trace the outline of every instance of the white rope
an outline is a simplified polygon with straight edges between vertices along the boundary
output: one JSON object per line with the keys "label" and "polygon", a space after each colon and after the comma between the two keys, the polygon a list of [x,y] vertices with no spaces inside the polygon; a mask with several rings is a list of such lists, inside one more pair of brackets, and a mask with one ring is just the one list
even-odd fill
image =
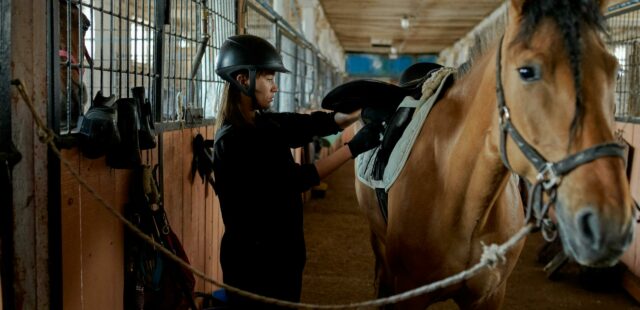
{"label": "white rope", "polygon": [[162,253],[175,262],[194,273],[198,277],[210,283],[236,294],[269,304],[301,309],[353,309],[369,307],[378,307],[397,303],[459,283],[472,277],[487,267],[494,268],[497,264],[506,262],[506,253],[528,234],[533,230],[534,226],[530,224],[526,225],[506,242],[501,245],[491,244],[487,246],[483,244],[483,251],[480,262],[468,269],[459,273],[439,281],[419,287],[403,293],[384,298],[360,302],[336,305],[325,305],[301,303],[296,303],[263,296],[242,290],[217,281],[189,264],[139,229],[108,203],[88,184],[72,166],[70,162],[62,157],[61,153],[54,143],[55,133],[47,127],[36,111],[30,99],[26,93],[23,81],[13,79],[12,84],[16,85],[23,99],[27,104],[36,123],[40,140],[44,144],[48,144],[51,149],[70,172],[87,191],[94,196],[101,205],[135,234],[144,241],[158,249]]}

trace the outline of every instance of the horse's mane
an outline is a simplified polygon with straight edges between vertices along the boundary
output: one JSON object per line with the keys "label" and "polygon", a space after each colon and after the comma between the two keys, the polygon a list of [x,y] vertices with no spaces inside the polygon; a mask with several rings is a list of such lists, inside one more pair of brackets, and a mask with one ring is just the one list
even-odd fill
{"label": "horse's mane", "polygon": [[[529,42],[539,24],[546,18],[550,18],[555,21],[563,37],[564,45],[568,55],[574,78],[574,84],[576,96],[576,113],[571,125],[572,137],[580,124],[584,109],[581,96],[582,73],[581,68],[583,43],[582,45],[581,30],[583,26],[602,32],[606,32],[606,22],[600,10],[598,1],[594,0],[538,0],[536,1],[524,1],[520,23],[520,29],[516,37],[510,44]],[[475,35],[475,44],[470,48],[470,59],[458,68],[458,76],[461,77],[470,71],[475,60],[481,56],[487,49],[487,42],[493,42],[495,38],[488,38]]]}
{"label": "horse's mane", "polygon": [[537,1],[525,1],[522,10],[521,23],[520,30],[516,38],[512,43],[523,42],[529,42],[536,28],[544,18],[550,18],[555,21],[563,37],[564,45],[568,55],[574,78],[574,84],[576,96],[576,113],[571,125],[572,136],[574,136],[583,114],[582,93],[581,89],[582,79],[581,65],[583,44],[582,45],[581,31],[582,27],[587,27],[595,29],[599,31],[605,32],[606,24],[604,17],[600,11],[598,2],[594,0],[539,0]]}

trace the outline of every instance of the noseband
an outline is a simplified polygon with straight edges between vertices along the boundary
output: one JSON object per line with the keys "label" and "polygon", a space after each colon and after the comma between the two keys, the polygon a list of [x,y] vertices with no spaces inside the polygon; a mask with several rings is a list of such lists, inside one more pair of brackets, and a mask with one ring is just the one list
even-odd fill
{"label": "noseband", "polygon": [[[511,137],[524,155],[538,172],[534,185],[529,184],[526,179],[529,191],[526,214],[526,222],[532,221],[532,212],[536,220],[536,225],[542,228],[543,235],[549,242],[557,236],[555,225],[547,216],[548,209],[555,203],[557,196],[557,190],[564,176],[577,167],[603,157],[619,157],[624,158],[624,147],[618,143],[612,142],[598,144],[568,156],[557,162],[551,162],[546,159],[532,146],[526,141],[514,126],[511,120],[509,109],[506,105],[503,88],[501,74],[502,69],[501,65],[503,36],[498,47],[496,66],[496,89],[500,129],[500,148],[501,158],[504,164],[510,171],[515,172],[510,165],[507,157],[506,146],[507,134]],[[545,204],[543,197],[545,192],[548,198]]]}

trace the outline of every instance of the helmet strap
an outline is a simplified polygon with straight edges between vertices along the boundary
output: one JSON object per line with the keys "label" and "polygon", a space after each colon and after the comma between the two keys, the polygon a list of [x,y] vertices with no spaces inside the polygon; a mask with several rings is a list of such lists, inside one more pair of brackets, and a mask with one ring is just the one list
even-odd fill
{"label": "helmet strap", "polygon": [[241,83],[234,79],[231,80],[233,83],[242,93],[251,98],[253,108],[257,110],[259,107],[255,93],[256,80],[257,70],[254,68],[250,68],[249,70],[248,68],[249,76],[249,86],[248,88],[241,84]]}
{"label": "helmet strap", "polygon": [[256,70],[254,69],[248,69],[249,73],[249,86],[248,88],[244,85],[236,80],[232,78],[228,80],[230,82],[238,89],[244,94],[250,97],[254,97],[255,91]]}
{"label": "helmet strap", "polygon": [[247,95],[252,99],[252,104],[254,109],[258,110],[260,108],[259,107],[255,93],[256,79],[257,71],[255,68],[251,68],[250,70],[249,68],[249,78],[250,82],[248,91]]}
{"label": "helmet strap", "polygon": [[255,88],[257,71],[255,68],[251,68],[250,70],[249,68],[249,82],[250,80],[248,92],[246,93],[247,95],[255,100]]}

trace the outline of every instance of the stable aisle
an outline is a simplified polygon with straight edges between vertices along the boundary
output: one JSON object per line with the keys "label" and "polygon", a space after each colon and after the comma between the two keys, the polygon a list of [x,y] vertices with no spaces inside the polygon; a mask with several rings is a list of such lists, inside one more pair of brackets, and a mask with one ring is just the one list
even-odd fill
{"label": "stable aisle", "polygon": [[[303,281],[302,302],[317,304],[340,304],[368,300],[374,298],[373,277],[374,258],[369,244],[369,230],[368,225],[357,204],[354,187],[353,161],[349,161],[324,181],[329,184],[325,198],[313,198],[305,204],[305,232],[307,247],[307,261]],[[620,309],[640,309],[640,304],[633,299],[620,287],[615,269],[600,273],[600,278],[593,280],[580,275],[580,268],[574,264],[565,265],[557,274],[557,279],[553,281],[547,279],[542,269],[543,265],[536,262],[537,254],[543,243],[539,233],[529,237],[518,264],[509,281],[503,309],[569,309],[573,310]],[[433,305],[430,309],[458,309],[452,301]],[[598,284],[594,289],[587,289],[589,282]]]}

